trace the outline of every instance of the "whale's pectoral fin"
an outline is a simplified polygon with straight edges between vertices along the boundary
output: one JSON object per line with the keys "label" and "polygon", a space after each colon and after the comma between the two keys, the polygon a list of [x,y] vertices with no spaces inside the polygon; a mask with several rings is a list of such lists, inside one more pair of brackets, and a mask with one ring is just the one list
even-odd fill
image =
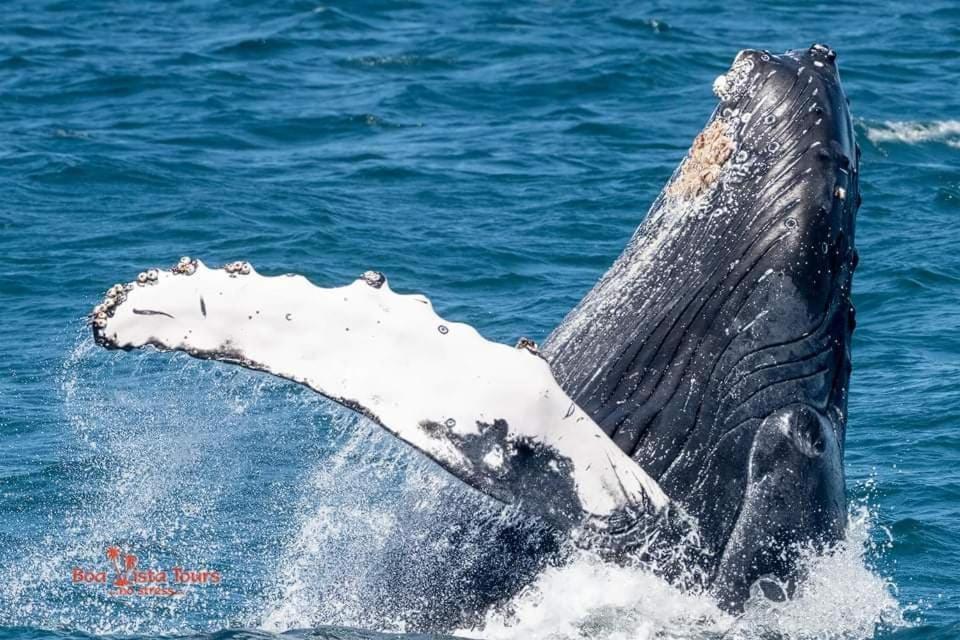
{"label": "whale's pectoral fin", "polygon": [[301,383],[339,403],[365,415],[434,460],[461,480],[502,502],[514,504],[561,527],[587,520],[602,522],[615,515],[661,509],[667,500],[656,484],[558,387],[545,360],[529,350],[486,341],[472,326],[444,321],[424,296],[394,294],[381,273],[368,272],[352,284],[337,288],[319,288],[300,275],[262,277],[246,263],[233,263],[217,270],[186,258],[170,271],[152,269],[141,274],[135,283],[113,286],[92,315],[95,341],[106,348],[132,349],[146,345],[240,365]]}

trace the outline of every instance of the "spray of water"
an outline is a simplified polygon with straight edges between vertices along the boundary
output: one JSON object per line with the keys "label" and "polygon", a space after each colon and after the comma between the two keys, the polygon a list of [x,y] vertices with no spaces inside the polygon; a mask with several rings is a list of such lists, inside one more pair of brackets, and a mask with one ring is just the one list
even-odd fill
{"label": "spray of water", "polygon": [[268,588],[249,613],[247,624],[275,632],[326,625],[345,626],[401,632],[411,629],[447,629],[450,620],[476,620],[476,613],[501,597],[489,583],[500,585],[533,573],[528,546],[543,544],[542,530],[522,524],[515,512],[505,511],[469,490],[437,467],[378,429],[366,432],[356,417],[341,413],[336,420],[353,424],[354,435],[335,454],[312,470],[298,505],[294,533],[285,541]]}
{"label": "spray of water", "polygon": [[[248,574],[241,530],[256,520],[249,512],[238,517],[234,506],[248,497],[260,508],[266,493],[249,489],[258,483],[259,463],[275,449],[282,449],[284,433],[275,434],[275,447],[263,447],[261,420],[269,405],[280,404],[279,418],[290,417],[292,425],[308,424],[312,409],[288,397],[281,405],[275,395],[290,395],[288,387],[241,370],[215,369],[185,358],[158,360],[95,350],[85,334],[58,373],[66,427],[58,464],[49,471],[43,485],[58,497],[23,524],[37,528],[35,535],[28,530],[0,555],[0,617],[4,624],[70,628],[96,633],[176,632],[220,628],[230,619],[231,602],[246,591],[260,569],[255,555]],[[111,546],[137,557],[137,569],[208,569],[228,572],[222,585],[182,589],[177,597],[119,597],[109,594],[112,584],[74,583],[73,569],[95,572],[112,569],[104,553]],[[269,522],[260,528],[269,532]]]}
{"label": "spray of water", "polygon": [[[0,557],[0,623],[67,628],[96,633],[181,633],[241,626],[278,632],[327,624],[383,630],[448,629],[451,620],[470,638],[787,638],[870,638],[877,628],[906,625],[891,583],[870,564],[885,549],[873,539],[876,517],[863,505],[853,508],[847,538],[827,552],[802,551],[808,577],[790,601],[772,602],[756,597],[739,617],[726,614],[697,589],[680,590],[647,568],[614,566],[584,551],[562,551],[546,533],[495,507],[365,420],[331,406],[306,390],[260,375],[174,356],[162,358],[104,354],[82,339],[60,372],[65,418],[70,425],[63,475],[50,479],[68,494],[61,506],[51,507],[44,523]],[[218,587],[186,590],[181,597],[125,599],[108,596],[103,588],[69,584],[73,566],[104,566],[104,548],[118,544],[137,553],[142,567],[184,565],[219,569],[226,579]],[[551,566],[523,563],[543,548],[553,552]]]}
{"label": "spray of water", "polygon": [[507,615],[498,610],[489,614],[481,625],[459,632],[464,636],[494,640],[520,637],[560,639],[571,638],[603,638],[607,640],[662,638],[695,638],[813,640],[873,638],[877,630],[907,626],[903,609],[893,595],[893,584],[872,568],[871,559],[884,549],[871,537],[876,516],[864,504],[853,507],[846,538],[827,551],[800,550],[807,577],[790,600],[775,603],[756,594],[739,617],[723,613],[707,595],[680,591],[649,572],[607,564],[583,552],[565,566],[543,572],[537,582],[518,596]]}

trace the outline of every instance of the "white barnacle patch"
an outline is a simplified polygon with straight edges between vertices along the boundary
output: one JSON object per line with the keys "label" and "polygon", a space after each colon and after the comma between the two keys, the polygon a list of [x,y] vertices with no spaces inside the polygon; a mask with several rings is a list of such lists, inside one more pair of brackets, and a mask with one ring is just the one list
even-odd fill
{"label": "white barnacle patch", "polygon": [[[504,453],[502,447],[498,446],[493,446],[483,458],[482,461],[486,466],[494,470],[498,470],[502,468],[504,461]],[[555,465],[557,464],[553,461],[550,461]]]}
{"label": "white barnacle patch", "polygon": [[384,274],[378,271],[370,270],[363,272],[361,278],[370,286],[376,288],[380,288],[386,281]]}
{"label": "white barnacle patch", "polygon": [[722,118],[716,118],[696,137],[682,165],[678,177],[668,186],[668,193],[673,196],[688,199],[696,198],[710,189],[717,181],[724,166],[732,154],[735,147],[730,130],[730,125]]}
{"label": "white barnacle patch", "polygon": [[196,272],[197,261],[192,259],[188,256],[183,256],[173,268],[171,271],[175,274],[192,275]]}
{"label": "white barnacle patch", "polygon": [[[516,501],[535,514],[550,519],[562,510],[552,482],[510,483],[528,473],[548,473],[553,460],[571,488],[564,500],[574,499],[583,518],[604,518],[625,510],[662,507],[668,500],[656,483],[606,435],[560,388],[546,362],[525,350],[487,341],[470,325],[442,320],[424,296],[396,294],[385,280],[378,289],[363,277],[343,287],[321,288],[302,277],[262,276],[246,263],[234,262],[221,269],[211,269],[192,259],[168,271],[158,271],[155,286],[140,287],[127,294],[128,302],[115,306],[112,315],[92,319],[98,344],[125,349],[147,345],[245,366],[301,383],[334,401],[360,412],[473,486],[505,501]],[[515,464],[515,459],[537,461],[534,470]],[[180,277],[187,264],[195,269],[192,277]],[[529,452],[529,456],[511,456],[513,449]]]}
{"label": "white barnacle patch", "polygon": [[776,427],[779,432],[786,437],[790,438],[792,430],[791,418],[793,414],[788,411],[784,411],[776,416]]}
{"label": "white barnacle patch", "polygon": [[748,89],[747,85],[756,62],[742,51],[736,58],[733,64],[728,72],[717,77],[713,84],[713,90],[715,95],[725,102],[735,100],[742,96]]}
{"label": "white barnacle patch", "polygon": [[721,74],[715,78],[712,87],[714,94],[721,99],[726,99],[725,96],[729,95],[728,90],[729,82],[727,74]]}

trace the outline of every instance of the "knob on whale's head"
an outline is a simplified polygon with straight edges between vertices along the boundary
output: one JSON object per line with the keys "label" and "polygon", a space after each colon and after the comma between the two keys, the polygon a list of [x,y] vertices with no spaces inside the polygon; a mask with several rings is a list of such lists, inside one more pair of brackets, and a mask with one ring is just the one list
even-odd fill
{"label": "knob on whale's head", "polygon": [[[693,197],[701,197],[698,207],[757,212],[751,229],[743,230],[748,235],[759,229],[786,230],[783,245],[787,269],[813,310],[820,309],[837,290],[849,294],[849,281],[857,262],[854,240],[855,214],[860,205],[859,176],[859,152],[847,98],[840,83],[836,51],[824,44],[814,44],[808,48],[792,50],[779,55],[761,50],[743,50],[736,55],[730,69],[714,81],[714,91],[721,101],[681,169],[669,190],[690,197],[689,176],[692,172],[717,184],[704,189],[698,182]],[[713,154],[718,166],[711,168],[703,159],[704,149],[723,149],[723,154]]]}
{"label": "knob on whale's head", "polygon": [[840,83],[836,52],[824,43],[776,54],[763,50],[740,50],[727,71],[716,78],[712,88],[720,101],[705,129],[699,134],[666,193],[703,209],[765,207],[772,211],[784,211],[786,201],[799,201],[808,214],[782,221],[801,235],[810,223],[814,223],[820,209],[830,212],[836,205],[844,209],[842,215],[834,216],[830,237],[820,239],[817,243],[845,240],[852,249],[852,217],[860,203],[858,184],[859,154],[847,100]]}

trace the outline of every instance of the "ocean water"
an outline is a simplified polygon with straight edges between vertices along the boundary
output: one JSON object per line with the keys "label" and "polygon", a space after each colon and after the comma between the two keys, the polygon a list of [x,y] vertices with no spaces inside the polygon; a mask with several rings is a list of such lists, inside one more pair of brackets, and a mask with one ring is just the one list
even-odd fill
{"label": "ocean water", "polygon": [[[547,570],[513,601],[453,631],[472,638],[952,638],[960,636],[960,316],[960,5],[944,0],[923,3],[755,2],[318,2],[84,2],[11,0],[0,11],[0,463],[0,638],[180,637],[205,638],[366,638],[430,628],[437,612],[470,601],[458,590],[483,564],[489,545],[470,519],[487,505],[375,427],[302,389],[262,375],[171,355],[108,353],[93,346],[83,318],[109,285],[152,265],[169,266],[185,253],[213,264],[245,258],[267,273],[297,271],[324,285],[344,284],[369,267],[382,270],[397,290],[425,292],[444,317],[473,324],[492,340],[543,339],[615,258],[714,107],[711,82],[743,47],[783,50],[822,41],[835,47],[863,151],[855,303],[858,310],[846,459],[852,525],[842,546],[806,560],[812,577],[794,602],[751,604],[739,618],[724,614],[704,595],[680,592],[647,572],[608,566],[586,556]],[[110,571],[110,547],[139,567],[210,573],[177,597],[112,595],[106,584],[74,582],[74,572]]]}

